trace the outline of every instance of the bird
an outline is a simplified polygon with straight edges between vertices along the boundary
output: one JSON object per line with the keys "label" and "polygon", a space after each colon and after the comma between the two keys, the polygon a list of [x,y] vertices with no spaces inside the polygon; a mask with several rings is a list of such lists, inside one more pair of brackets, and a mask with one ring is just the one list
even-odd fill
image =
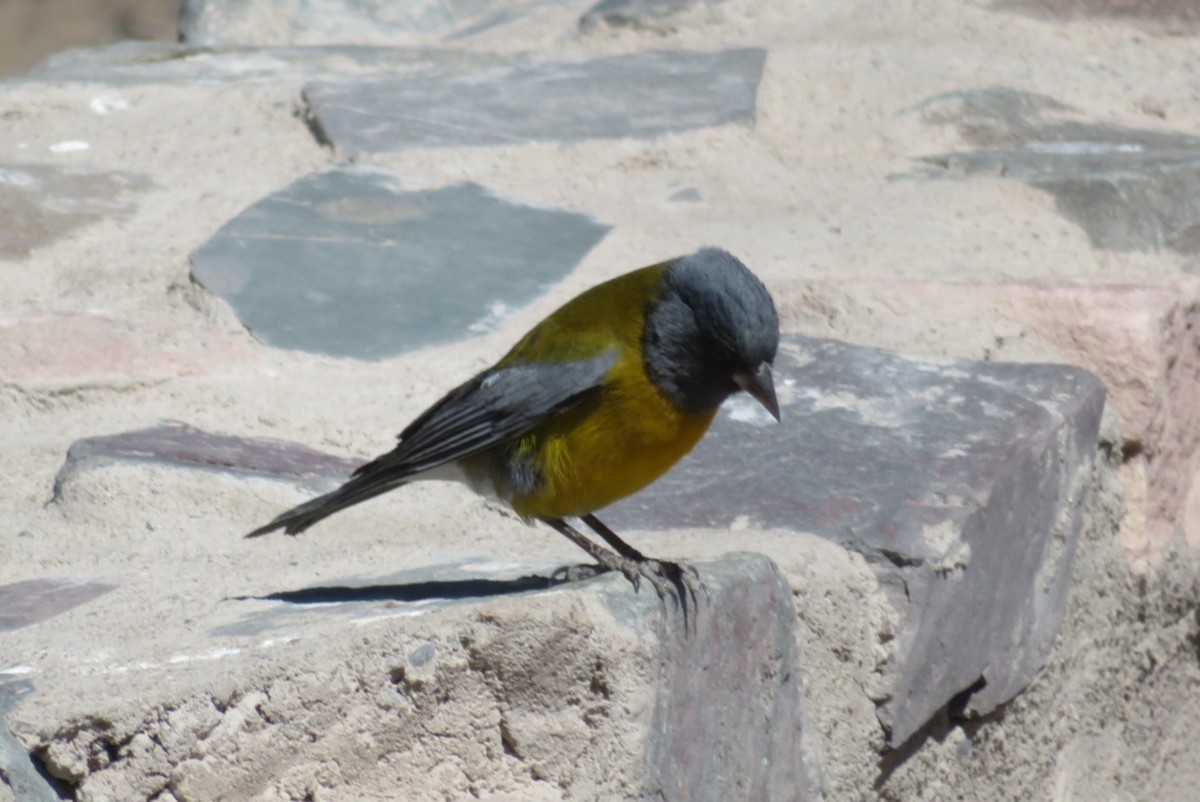
{"label": "bird", "polygon": [[[602,523],[594,513],[652,483],[689,452],[708,429],[720,405],[733,394],[745,391],[779,421],[780,413],[772,371],[780,339],[777,311],[768,289],[742,262],[725,250],[710,247],[626,273],[582,292],[533,327],[498,362],[451,390],[399,433],[396,448],[360,466],[341,487],[287,511],[245,536],[256,537],[278,530],[295,536],[336,512],[418,480],[459,480],[480,494],[505,502],[527,523],[541,521],[584,550],[603,571],[621,571],[637,591],[644,577],[661,598],[683,599],[685,588],[693,598],[703,585],[693,567],[647,557]],[[577,519],[608,545],[608,549],[583,534],[569,519]]]}

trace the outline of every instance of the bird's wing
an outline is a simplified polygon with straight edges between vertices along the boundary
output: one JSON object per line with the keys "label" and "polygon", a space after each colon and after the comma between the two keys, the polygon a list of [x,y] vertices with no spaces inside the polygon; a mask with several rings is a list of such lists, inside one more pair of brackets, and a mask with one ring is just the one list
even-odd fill
{"label": "bird's wing", "polygon": [[394,481],[482,451],[526,433],[550,416],[573,406],[598,390],[617,357],[615,349],[590,358],[567,361],[517,364],[490,370],[480,374],[450,392],[414,421],[399,436],[399,444],[394,450],[360,467],[353,476]]}

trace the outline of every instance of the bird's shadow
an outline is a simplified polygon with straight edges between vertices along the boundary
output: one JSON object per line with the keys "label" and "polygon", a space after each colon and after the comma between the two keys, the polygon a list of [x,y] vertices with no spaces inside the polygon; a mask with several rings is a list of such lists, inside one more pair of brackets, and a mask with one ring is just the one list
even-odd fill
{"label": "bird's shadow", "polygon": [[438,600],[451,601],[501,596],[548,589],[564,584],[589,578],[598,574],[597,566],[578,565],[561,568],[546,576],[532,574],[510,579],[463,578],[459,579],[431,580],[383,584],[319,586],[273,592],[262,596],[250,595],[232,597],[231,600],[242,601],[248,600],[275,601],[298,605],[362,602],[405,602],[412,603]]}

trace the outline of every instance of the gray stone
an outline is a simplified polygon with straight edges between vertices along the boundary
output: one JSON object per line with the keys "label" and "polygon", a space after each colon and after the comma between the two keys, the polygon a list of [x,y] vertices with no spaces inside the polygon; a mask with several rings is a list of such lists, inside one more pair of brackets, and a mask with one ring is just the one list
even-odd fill
{"label": "gray stone", "polygon": [[393,152],[414,147],[462,146],[649,136],[731,123],[752,124],[755,117],[755,98],[766,55],[763,49],[748,48],[706,53],[679,51],[656,51],[570,62],[517,63],[506,69],[474,70],[433,70],[399,78],[385,76],[348,80],[313,81],[303,91],[316,129],[343,154]]}
{"label": "gray stone", "polygon": [[0,165],[0,258],[25,258],[33,249],[53,243],[76,228],[104,219],[126,219],[137,209],[137,195],[151,186],[145,177],[132,173],[103,171],[87,168],[32,164]]}
{"label": "gray stone", "polygon": [[192,278],[230,303],[244,324],[269,345],[332,355],[371,359],[386,358],[411,349],[490,330],[510,312],[527,304],[572,269],[609,229],[587,217],[567,211],[528,207],[497,198],[475,183],[432,190],[404,192],[390,174],[354,167],[341,167],[306,177],[259,202],[225,225],[192,256]]}
{"label": "gray stone", "polygon": [[26,679],[14,679],[0,671],[0,800],[13,800],[17,802],[58,802],[61,798],[45,778],[40,775],[28,753],[11,733],[5,721],[5,714],[16,707],[23,698],[33,693],[33,684]]}
{"label": "gray stone", "polygon": [[930,124],[954,124],[963,138],[980,150],[923,157],[924,161],[940,169],[931,176],[1002,176],[1020,180],[1051,193],[1061,214],[1083,228],[1094,247],[1116,250],[1171,250],[1190,257],[1191,270],[1200,270],[1200,221],[1200,138],[1188,134],[1135,129],[1068,119],[1069,108],[1050,98],[1001,87],[956,93],[934,97],[916,107]]}
{"label": "gray stone", "polygon": [[[23,744],[78,798],[152,798],[168,786],[181,798],[250,798],[305,782],[304,767],[337,762],[341,773],[321,776],[321,792],[341,796],[400,771],[420,790],[469,793],[471,778],[498,776],[521,799],[539,785],[593,789],[597,797],[702,801],[817,798],[800,745],[804,722],[791,589],[770,561],[760,555],[735,555],[700,565],[710,593],[688,622],[649,592],[633,593],[622,576],[608,575],[548,592],[415,606],[370,597],[339,603],[268,602],[305,608],[267,641],[257,633],[213,636],[213,653],[196,665],[178,655],[165,664],[143,659],[136,671],[122,674],[120,694],[137,694],[138,705],[113,705],[108,694],[93,695],[113,677],[44,677],[38,694],[15,710],[12,726]],[[39,705],[41,689],[73,682],[74,715],[55,721]],[[229,600],[224,609],[261,610],[262,600]],[[446,761],[462,766],[452,776],[436,774]]]}
{"label": "gray stone", "polygon": [[572,0],[420,0],[407,0],[399,4],[392,0],[200,0],[184,0],[179,23],[181,40],[193,45],[214,46],[304,44],[341,42],[406,43],[417,37],[460,38],[510,22],[541,7],[566,4]]}
{"label": "gray stone", "polygon": [[891,697],[878,710],[893,745],[906,741],[952,701],[966,715],[986,714],[1021,691],[1043,664],[1061,623],[1080,523],[1081,496],[1089,480],[1104,401],[1104,386],[1092,375],[1075,367],[959,362],[939,366],[842,343],[788,337],[776,365],[784,422],[777,428],[746,399],[734,399],[690,456],[650,488],[611,507],[600,516],[615,528],[661,529],[673,526],[794,530],[814,533],[865,554],[892,593],[899,620],[890,668]]}
{"label": "gray stone", "polygon": [[0,586],[0,632],[17,629],[46,620],[116,589],[115,585],[104,583],[33,579]]}

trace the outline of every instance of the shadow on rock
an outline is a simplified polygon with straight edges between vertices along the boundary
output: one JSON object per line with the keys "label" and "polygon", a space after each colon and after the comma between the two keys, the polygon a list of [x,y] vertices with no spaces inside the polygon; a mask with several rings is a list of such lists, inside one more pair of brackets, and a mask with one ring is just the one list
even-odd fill
{"label": "shadow on rock", "polygon": [[277,592],[261,596],[240,596],[235,600],[269,600],[301,605],[352,602],[377,602],[382,601],[415,602],[434,600],[455,600],[512,594],[547,589],[578,578],[568,574],[549,576],[530,575],[504,580],[479,579],[433,580],[407,583],[357,586],[320,586]]}

